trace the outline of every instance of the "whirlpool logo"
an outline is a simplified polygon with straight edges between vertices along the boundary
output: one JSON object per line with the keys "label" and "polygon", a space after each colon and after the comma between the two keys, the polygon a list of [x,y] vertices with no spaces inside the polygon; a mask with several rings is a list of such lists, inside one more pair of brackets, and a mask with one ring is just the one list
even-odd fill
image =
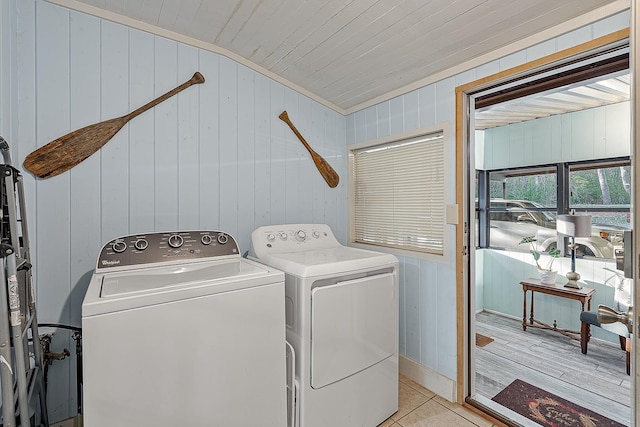
{"label": "whirlpool logo", "polygon": [[101,263],[104,266],[112,266],[120,264],[120,260],[111,260],[113,261],[106,260],[102,260]]}

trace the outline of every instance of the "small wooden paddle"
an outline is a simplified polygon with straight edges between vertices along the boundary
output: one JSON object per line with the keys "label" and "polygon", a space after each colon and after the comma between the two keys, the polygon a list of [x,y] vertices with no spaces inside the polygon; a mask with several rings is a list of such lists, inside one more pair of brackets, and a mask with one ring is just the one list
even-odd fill
{"label": "small wooden paddle", "polygon": [[192,85],[203,83],[206,79],[197,71],[191,79],[170,91],[126,115],[87,126],[60,137],[39,148],[26,156],[23,164],[26,169],[38,178],[46,178],[58,175],[72,168],[93,154],[105,145],[127,122]]}
{"label": "small wooden paddle", "polygon": [[339,182],[339,176],[336,172],[319,154],[314,151],[290,120],[285,109],[278,117],[288,125],[308,151],[310,154],[318,170],[324,179],[331,188],[335,188]]}

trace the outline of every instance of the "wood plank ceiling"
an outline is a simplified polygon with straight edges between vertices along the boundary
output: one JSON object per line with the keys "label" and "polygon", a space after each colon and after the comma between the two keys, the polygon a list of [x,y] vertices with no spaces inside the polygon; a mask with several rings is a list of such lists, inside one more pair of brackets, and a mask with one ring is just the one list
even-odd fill
{"label": "wood plank ceiling", "polygon": [[631,85],[629,72],[622,72],[612,76],[605,76],[600,79],[562,87],[551,91],[524,97],[476,110],[475,119],[475,130],[482,130],[530,120],[582,110],[626,101],[630,100]]}
{"label": "wood plank ceiling", "polygon": [[81,3],[218,46],[305,89],[343,112],[352,111],[369,102],[420,80],[609,4],[617,0],[309,0],[49,0],[58,4]]}

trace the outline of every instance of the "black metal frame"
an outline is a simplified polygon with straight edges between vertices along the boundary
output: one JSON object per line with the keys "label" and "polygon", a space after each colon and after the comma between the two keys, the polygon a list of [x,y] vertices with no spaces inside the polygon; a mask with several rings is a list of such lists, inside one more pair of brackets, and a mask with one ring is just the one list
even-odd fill
{"label": "black metal frame", "polygon": [[[630,164],[630,156],[612,158],[571,162],[563,162],[551,164],[487,170],[477,170],[476,174],[478,199],[476,209],[476,215],[478,219],[478,240],[476,244],[476,248],[490,248],[490,212],[504,212],[508,210],[503,208],[491,209],[490,202],[490,174],[499,173],[507,176],[530,175],[555,169],[557,190],[557,208],[534,208],[525,210],[532,212],[553,212],[559,215],[569,213],[571,209],[577,212],[584,212],[589,210],[585,208],[571,208],[570,203],[569,177],[571,169],[577,166],[584,168],[600,166],[607,167],[626,164]],[[630,208],[608,207],[599,207],[597,212],[630,212]],[[561,248],[563,255],[568,253],[567,249],[568,239],[565,238]]]}

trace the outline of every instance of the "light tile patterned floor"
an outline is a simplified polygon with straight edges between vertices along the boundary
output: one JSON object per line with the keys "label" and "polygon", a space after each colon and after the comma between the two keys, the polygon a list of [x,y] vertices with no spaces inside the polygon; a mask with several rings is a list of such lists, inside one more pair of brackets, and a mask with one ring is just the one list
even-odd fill
{"label": "light tile patterned floor", "polygon": [[399,386],[399,410],[378,427],[425,427],[429,426],[458,427],[492,427],[492,423],[460,405],[452,403],[430,391],[404,376],[400,375]]}

